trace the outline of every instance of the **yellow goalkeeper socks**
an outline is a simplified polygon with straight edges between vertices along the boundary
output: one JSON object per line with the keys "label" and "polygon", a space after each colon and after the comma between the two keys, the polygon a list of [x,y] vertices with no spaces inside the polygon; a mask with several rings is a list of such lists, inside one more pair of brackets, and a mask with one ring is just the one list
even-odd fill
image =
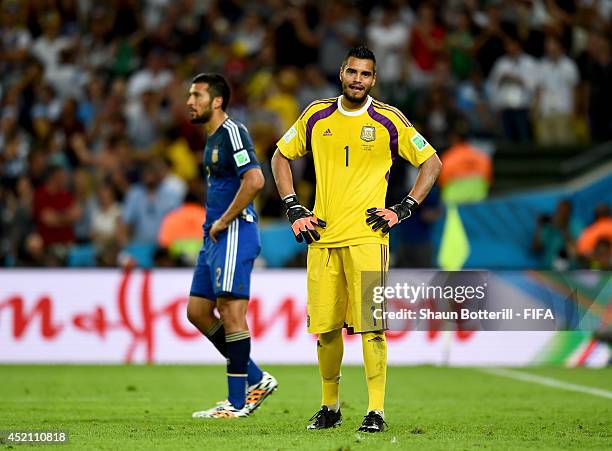
{"label": "yellow goalkeeper socks", "polygon": [[368,332],[362,334],[362,342],[364,362],[366,378],[369,400],[368,411],[383,411],[385,394],[387,365],[387,344],[384,332]]}
{"label": "yellow goalkeeper socks", "polygon": [[321,405],[326,406],[331,410],[337,411],[339,408],[339,391],[340,369],[344,350],[342,333],[341,329],[319,335],[317,343],[317,352],[322,385],[322,400]]}

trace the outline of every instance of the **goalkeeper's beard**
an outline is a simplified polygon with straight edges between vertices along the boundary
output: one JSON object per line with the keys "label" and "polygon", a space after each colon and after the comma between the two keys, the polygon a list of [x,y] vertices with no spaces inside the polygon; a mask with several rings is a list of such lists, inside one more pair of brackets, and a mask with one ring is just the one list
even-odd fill
{"label": "goalkeeper's beard", "polygon": [[367,98],[372,88],[364,89],[363,93],[361,97],[351,96],[348,92],[349,85],[348,84],[344,86],[343,87],[343,95],[345,99],[352,103],[357,104],[363,104]]}

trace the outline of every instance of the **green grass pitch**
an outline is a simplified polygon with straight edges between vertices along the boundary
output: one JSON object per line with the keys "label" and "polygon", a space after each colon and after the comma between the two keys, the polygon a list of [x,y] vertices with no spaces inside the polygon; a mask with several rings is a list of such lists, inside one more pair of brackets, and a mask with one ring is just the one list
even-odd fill
{"label": "green grass pitch", "polygon": [[[368,405],[363,369],[359,367],[343,367],[341,393],[344,422],[339,428],[322,431],[305,431],[307,420],[317,409],[320,401],[318,371],[315,366],[266,366],[279,380],[279,388],[251,418],[234,420],[191,419],[191,411],[208,408],[226,396],[223,366],[38,366],[0,365],[0,430],[23,429],[62,429],[70,432],[69,448],[122,449],[164,449],[275,450],[306,449],[318,450],[441,449],[612,449],[612,399],[564,390],[487,374],[477,369],[430,367],[394,367],[389,369],[386,414],[390,428],[385,433],[372,435],[355,433]],[[589,387],[612,390],[612,369],[529,368],[522,371]]]}

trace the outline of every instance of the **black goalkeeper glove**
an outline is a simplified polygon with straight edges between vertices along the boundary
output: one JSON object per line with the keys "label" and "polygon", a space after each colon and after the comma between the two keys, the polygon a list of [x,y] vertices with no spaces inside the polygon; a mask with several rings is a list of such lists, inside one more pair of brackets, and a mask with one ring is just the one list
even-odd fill
{"label": "black goalkeeper glove", "polygon": [[400,203],[388,208],[370,208],[366,210],[367,218],[366,223],[370,225],[374,231],[381,229],[383,234],[387,234],[391,228],[410,217],[413,212],[419,205],[417,201],[408,195],[400,202]]}
{"label": "black goalkeeper glove", "polygon": [[300,243],[305,240],[307,244],[309,244],[320,239],[320,235],[315,227],[326,228],[326,222],[318,218],[309,210],[300,204],[296,195],[292,194],[283,199],[283,203],[286,209],[286,213],[291,225],[295,238]]}

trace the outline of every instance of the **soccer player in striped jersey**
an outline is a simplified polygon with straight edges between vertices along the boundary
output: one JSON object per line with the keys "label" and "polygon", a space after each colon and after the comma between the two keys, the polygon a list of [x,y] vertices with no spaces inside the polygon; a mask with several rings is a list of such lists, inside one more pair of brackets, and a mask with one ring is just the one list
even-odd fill
{"label": "soccer player in striped jersey", "polygon": [[[308,332],[318,334],[317,350],[322,386],[321,408],[313,417],[308,429],[324,429],[341,424],[339,385],[343,348],[342,327],[347,326],[352,332],[361,334],[369,401],[367,413],[358,431],[367,432],[380,432],[384,430],[384,402],[386,379],[387,351],[385,333],[387,322],[375,313],[381,308],[370,296],[362,295],[362,276],[366,273],[375,276],[378,284],[383,284],[388,266],[388,233],[391,228],[409,217],[426,196],[439,174],[441,163],[431,145],[396,108],[373,99],[369,94],[376,81],[376,64],[374,54],[364,46],[349,50],[340,68],[342,96],[312,102],[294,124],[278,142],[272,163],[275,180],[296,239],[309,244],[307,261],[308,313],[307,324]],[[389,173],[393,160],[400,156],[421,169],[412,190],[398,205],[384,207]],[[316,195],[314,208],[312,212],[300,204],[294,190],[289,161],[312,153],[316,177]]]}
{"label": "soccer player in striped jersey", "polygon": [[[218,74],[199,74],[192,80],[187,105],[193,123],[202,125],[208,137],[204,153],[204,165],[207,175],[206,220],[204,224],[204,242],[194,271],[187,310],[188,319],[204,334],[227,360],[228,399],[210,409],[192,413],[195,418],[232,418],[248,416],[277,388],[277,382],[274,377],[260,369],[250,358],[251,343],[246,316],[250,292],[250,278],[254,261],[261,249],[256,214],[252,201],[264,185],[264,178],[256,157],[252,141],[245,126],[229,117],[226,112],[230,97],[230,88],[224,77]],[[220,319],[214,313],[215,307],[219,311]]]}

